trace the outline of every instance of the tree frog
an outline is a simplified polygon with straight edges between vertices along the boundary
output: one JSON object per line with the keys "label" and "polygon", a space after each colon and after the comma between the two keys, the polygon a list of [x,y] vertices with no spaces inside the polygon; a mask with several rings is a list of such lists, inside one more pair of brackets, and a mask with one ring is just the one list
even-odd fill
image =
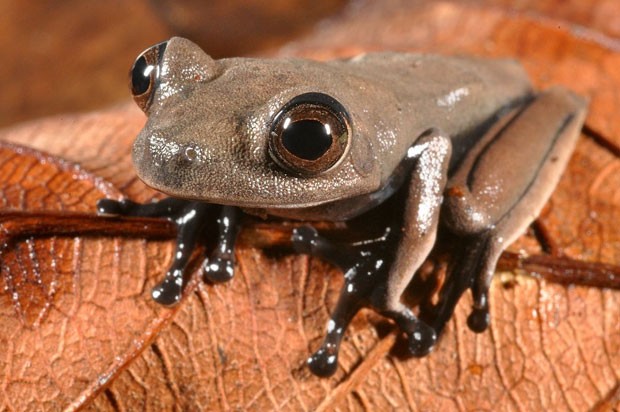
{"label": "tree frog", "polygon": [[[433,348],[462,294],[470,288],[474,303],[467,325],[478,333],[489,326],[488,289],[500,254],[533,221],[554,189],[574,147],[585,117],[586,100],[559,86],[535,93],[522,67],[514,61],[387,52],[366,54],[347,59],[322,62],[291,58],[281,59],[234,58],[214,60],[188,39],[175,38],[147,49],[138,57],[131,72],[132,97],[149,118],[133,145],[133,160],[139,177],[148,185],[172,197],[143,206],[129,201],[101,200],[98,206],[99,213],[168,217],[178,224],[177,250],[171,268],[151,296],[166,306],[178,302],[182,293],[185,267],[196,243],[204,240],[206,222],[215,220],[219,228],[219,242],[203,265],[206,279],[215,283],[231,279],[234,271],[234,247],[241,212],[309,222],[293,231],[292,240],[295,250],[327,259],[344,269],[345,283],[328,323],[325,341],[307,362],[314,373],[326,377],[336,370],[340,341],[352,317],[361,307],[371,307],[396,323],[404,335],[410,355],[424,356]],[[424,304],[416,314],[402,299],[403,293],[437,241],[451,244],[452,258],[436,302]],[[345,221],[361,228],[381,226],[380,233],[353,243],[327,238],[312,227],[311,221]]]}

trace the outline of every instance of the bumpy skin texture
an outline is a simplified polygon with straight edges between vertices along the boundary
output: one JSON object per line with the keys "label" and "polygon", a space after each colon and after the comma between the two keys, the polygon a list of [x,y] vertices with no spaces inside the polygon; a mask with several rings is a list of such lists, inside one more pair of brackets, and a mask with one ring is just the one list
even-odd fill
{"label": "bumpy skin texture", "polygon": [[[344,270],[346,282],[328,326],[325,342],[309,360],[310,370],[321,376],[335,372],[340,341],[349,322],[360,308],[368,305],[396,322],[407,337],[409,352],[416,357],[430,352],[463,293],[470,287],[475,303],[467,324],[477,333],[486,329],[489,323],[488,288],[499,255],[536,217],[558,180],[570,156],[585,116],[585,101],[562,88],[552,88],[536,95],[521,67],[513,61],[409,54],[382,53],[323,63],[301,60],[226,59],[215,61],[187,39],[175,38],[145,51],[147,66],[134,66],[134,97],[148,115],[148,122],[135,141],[133,153],[136,170],[145,183],[176,198],[148,205],[102,200],[99,205],[100,212],[169,217],[179,225],[178,255],[163,282],[153,290],[154,299],[168,305],[179,301],[183,286],[183,271],[193,247],[204,235],[204,221],[216,214],[220,233],[219,244],[203,265],[208,281],[225,281],[233,276],[234,243],[238,228],[239,207],[250,213],[304,220],[347,220],[350,226],[368,226],[366,241],[347,244],[326,238],[307,225],[295,231],[292,239],[295,250],[326,258]],[[307,93],[327,95],[341,104],[330,112],[345,119],[344,133],[331,139],[347,143],[335,164],[320,173],[302,174],[284,167],[273,149],[274,124],[292,99]],[[436,243],[438,231],[444,240],[457,245],[437,304],[422,304],[419,317],[400,301],[403,292]]]}

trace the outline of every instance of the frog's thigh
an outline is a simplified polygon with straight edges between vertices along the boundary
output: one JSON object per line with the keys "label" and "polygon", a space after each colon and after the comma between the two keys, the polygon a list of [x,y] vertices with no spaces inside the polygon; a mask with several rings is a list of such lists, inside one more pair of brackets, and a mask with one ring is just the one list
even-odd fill
{"label": "frog's thigh", "polygon": [[442,221],[454,234],[469,235],[490,230],[496,233],[503,243],[509,244],[533,221],[554,189],[570,157],[583,122],[586,104],[583,99],[562,88],[554,87],[542,93],[518,113],[509,116],[489,131],[468,154],[449,181],[442,212]]}
{"label": "frog's thigh", "polygon": [[553,88],[542,93],[526,107],[517,113],[513,113],[503,119],[470,150],[456,172],[450,179],[446,190],[442,213],[442,224],[463,239],[457,260],[452,266],[451,281],[444,285],[433,326],[439,332],[443,329],[461,295],[468,286],[472,288],[475,309],[467,320],[471,330],[482,331],[488,326],[488,305],[487,292],[500,254],[536,217],[554,189],[575,145],[585,114],[585,101],[562,88]]}
{"label": "frog's thigh", "polygon": [[[471,328],[480,331],[485,329],[488,319],[487,306],[487,293],[497,261],[502,251],[523,232],[536,217],[554,189],[570,157],[585,117],[585,100],[561,88],[553,88],[541,94],[524,109],[510,117],[481,140],[468,155],[449,182],[442,212],[442,222],[452,231],[471,240],[467,243],[478,247],[463,246],[463,261],[456,270],[476,273],[460,273],[458,277],[474,277],[471,284],[474,300],[474,315],[468,320]],[[457,287],[451,297],[446,295],[446,308],[453,306],[463,290]],[[450,310],[446,309],[438,323],[440,329]]]}

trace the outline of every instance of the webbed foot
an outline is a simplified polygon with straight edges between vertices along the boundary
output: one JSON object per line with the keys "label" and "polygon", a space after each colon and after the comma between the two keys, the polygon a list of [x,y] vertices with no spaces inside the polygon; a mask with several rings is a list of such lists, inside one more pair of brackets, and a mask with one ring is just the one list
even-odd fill
{"label": "webbed foot", "polygon": [[408,349],[411,355],[420,357],[426,355],[433,347],[437,339],[437,334],[433,328],[417,318],[412,311],[402,305],[395,310],[385,310],[386,306],[383,302],[389,265],[385,263],[389,258],[389,252],[393,235],[388,228],[384,238],[362,242],[358,245],[331,241],[319,235],[313,227],[304,226],[294,230],[292,240],[296,251],[320,257],[340,267],[344,271],[345,283],[340,294],[338,302],[328,322],[325,338],[318,350],[308,359],[308,365],[312,372],[319,376],[329,376],[336,372],[340,345],[344,334],[351,320],[363,306],[372,306],[385,316],[394,320],[401,330],[407,335]]}
{"label": "webbed foot", "polygon": [[358,251],[347,244],[333,242],[319,235],[315,228],[310,226],[302,226],[294,230],[291,238],[294,249],[298,252],[320,257],[340,267],[345,274],[345,284],[342,290],[336,307],[332,314],[327,326],[326,335],[323,342],[318,350],[308,358],[307,363],[310,369],[315,375],[324,377],[332,375],[337,370],[339,350],[343,336],[351,320],[364,304],[364,296],[357,283],[358,272],[363,268],[358,264],[363,261]]}
{"label": "webbed foot", "polygon": [[437,341],[438,336],[435,330],[424,322],[414,317],[408,321],[411,323],[405,327],[401,326],[401,330],[405,332],[407,336],[407,347],[410,354],[415,357],[422,357],[428,355],[432,350]]}
{"label": "webbed foot", "polygon": [[473,235],[455,242],[460,245],[465,245],[458,248],[448,268],[447,278],[439,294],[439,300],[436,306],[425,312],[422,316],[432,320],[431,325],[439,337],[453,314],[456,306],[464,292],[468,289],[472,290],[474,303],[467,320],[468,327],[473,331],[479,333],[484,332],[490,324],[490,318],[488,300],[489,285],[500,251],[492,247],[495,241],[494,235],[488,231],[477,235]]}
{"label": "webbed foot", "polygon": [[488,246],[493,243],[493,237],[486,233],[466,240],[449,269],[448,277],[441,290],[438,304],[430,309],[421,309],[423,317],[428,323],[418,318],[408,307],[400,303],[396,305],[386,301],[389,264],[390,234],[376,243],[362,242],[362,246],[331,241],[320,235],[313,227],[304,226],[294,230],[292,238],[293,244],[296,251],[320,257],[340,267],[344,271],[345,282],[337,304],[328,322],[326,335],[320,347],[308,360],[308,365],[314,374],[321,376],[328,376],[336,372],[339,350],[343,335],[355,314],[364,306],[371,306],[384,316],[393,320],[406,336],[408,353],[415,357],[425,356],[433,350],[463,293],[471,287],[474,295],[474,308],[468,319],[468,323],[471,329],[477,332],[483,332],[489,325],[488,290],[485,273],[495,267],[495,250]]}
{"label": "webbed foot", "polygon": [[222,206],[217,222],[219,234],[216,247],[211,254],[203,263],[204,276],[208,280],[214,283],[219,283],[229,281],[234,275],[234,266],[235,262],[234,255],[234,249],[235,243],[240,227],[240,211],[237,207],[229,206]]}
{"label": "webbed foot", "polygon": [[173,305],[180,301],[185,281],[185,271],[191,256],[197,246],[205,241],[205,232],[209,215],[220,212],[220,216],[217,222],[220,230],[219,243],[209,259],[204,260],[203,267],[205,271],[205,277],[214,282],[228,280],[233,276],[234,256],[233,250],[238,228],[238,217],[239,213],[237,208],[226,206],[222,207],[201,202],[171,198],[167,198],[160,201],[144,204],[140,204],[127,200],[116,201],[109,199],[101,199],[97,205],[98,213],[103,214],[148,217],[160,217],[165,218],[175,223],[177,227],[176,249],[172,263],[163,280],[152,289],[152,298],[159,303],[165,305]]}
{"label": "webbed foot", "polygon": [[479,276],[473,280],[472,291],[474,303],[471,311],[467,319],[467,324],[470,330],[476,333],[481,333],[488,329],[491,320],[490,316],[488,300],[489,287]]}

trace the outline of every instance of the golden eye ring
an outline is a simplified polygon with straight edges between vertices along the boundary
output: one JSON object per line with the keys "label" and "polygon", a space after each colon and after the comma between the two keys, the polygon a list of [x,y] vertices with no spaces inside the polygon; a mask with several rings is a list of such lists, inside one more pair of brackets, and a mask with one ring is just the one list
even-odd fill
{"label": "golden eye ring", "polygon": [[349,145],[350,135],[350,123],[349,116],[345,108],[335,99],[323,93],[312,92],[296,96],[283,106],[281,110],[274,116],[271,127],[269,139],[269,153],[274,162],[280,167],[291,173],[301,176],[316,176],[333,168],[344,156]]}
{"label": "golden eye ring", "polygon": [[130,81],[130,87],[133,98],[137,105],[146,113],[150,107],[157,84],[159,80],[160,62],[168,42],[162,42],[142,52],[135,61],[129,73]]}

